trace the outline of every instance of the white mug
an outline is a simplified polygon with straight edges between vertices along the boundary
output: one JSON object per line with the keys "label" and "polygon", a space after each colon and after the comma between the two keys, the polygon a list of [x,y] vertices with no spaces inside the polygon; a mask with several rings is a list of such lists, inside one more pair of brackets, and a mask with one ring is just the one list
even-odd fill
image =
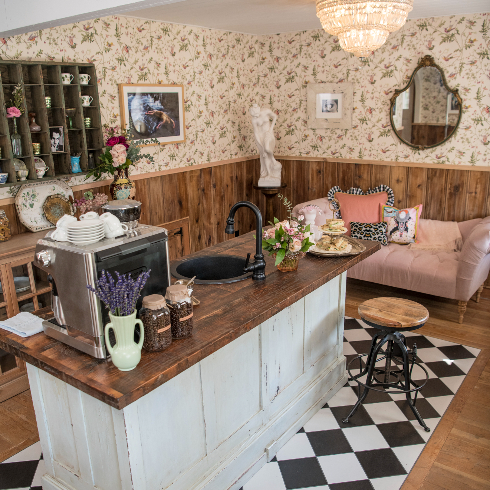
{"label": "white mug", "polygon": [[128,226],[125,224],[120,222],[118,218],[110,213],[105,213],[100,216],[100,218],[104,223],[105,235],[107,238],[111,238],[122,235],[126,231],[128,230]]}
{"label": "white mug", "polygon": [[89,82],[91,77],[87,74],[80,74],[79,76],[80,84],[83,85],[88,85]]}
{"label": "white mug", "polygon": [[66,229],[59,227],[61,228],[57,228],[51,235],[51,238],[57,241],[64,241],[62,242],[68,241],[68,238]]}
{"label": "white mug", "polygon": [[83,95],[85,96],[81,96],[82,102],[82,106],[85,107],[89,107],[93,99],[92,97],[88,95]]}
{"label": "white mug", "polygon": [[66,214],[63,216],[57,221],[56,226],[57,228],[61,228],[66,230],[69,225],[77,221],[77,218],[73,216]]}
{"label": "white mug", "polygon": [[97,212],[95,212],[91,211],[93,212],[88,212],[80,216],[80,220],[95,220],[99,219],[99,216]]}
{"label": "white mug", "polygon": [[63,73],[61,74],[62,84],[71,84],[72,80],[73,82],[74,77],[72,74],[68,73]]}

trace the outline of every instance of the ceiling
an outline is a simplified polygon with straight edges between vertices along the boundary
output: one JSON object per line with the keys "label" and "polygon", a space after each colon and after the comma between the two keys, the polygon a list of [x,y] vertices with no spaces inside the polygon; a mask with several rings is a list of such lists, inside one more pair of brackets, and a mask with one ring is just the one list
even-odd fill
{"label": "ceiling", "polygon": [[[143,19],[182,24],[257,35],[308,30],[320,28],[320,20],[316,17],[315,0],[177,0],[177,2],[165,5],[125,12],[124,15]],[[422,18],[477,13],[490,12],[490,5],[489,0],[414,0],[414,7],[408,18]]]}

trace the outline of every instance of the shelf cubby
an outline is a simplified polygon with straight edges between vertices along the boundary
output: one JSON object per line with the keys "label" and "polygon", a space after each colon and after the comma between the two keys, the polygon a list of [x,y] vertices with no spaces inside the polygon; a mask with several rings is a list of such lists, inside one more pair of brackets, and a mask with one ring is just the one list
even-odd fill
{"label": "shelf cubby", "polygon": [[[0,147],[2,151],[0,162],[0,171],[8,173],[7,187],[18,183],[14,165],[14,159],[11,144],[11,135],[13,131],[13,120],[6,117],[6,107],[10,106],[13,92],[17,84],[21,83],[23,102],[23,113],[17,120],[17,130],[21,137],[22,147],[22,155],[20,159],[24,161],[29,172],[28,181],[44,180],[51,178],[72,175],[70,155],[81,154],[80,164],[83,172],[88,171],[88,154],[93,153],[95,162],[102,151],[103,143],[96,71],[92,63],[81,63],[10,61],[0,60]],[[51,132],[57,127],[63,128],[63,151],[55,151],[51,146]],[[35,170],[35,157],[43,158],[48,169],[43,179],[38,179]],[[31,132],[29,126],[30,122],[29,113],[35,113],[36,122],[42,129],[38,132]],[[80,95],[90,95],[93,99],[91,107],[82,107]],[[65,114],[66,108],[74,108],[73,127],[69,129],[69,122]],[[70,84],[62,84],[61,73],[69,73],[74,76]],[[90,74],[89,85],[80,85],[79,74]],[[32,143],[41,143],[41,155],[34,155]],[[92,128],[84,128],[84,117],[92,117]],[[51,107],[46,107],[46,97],[51,97]]]}

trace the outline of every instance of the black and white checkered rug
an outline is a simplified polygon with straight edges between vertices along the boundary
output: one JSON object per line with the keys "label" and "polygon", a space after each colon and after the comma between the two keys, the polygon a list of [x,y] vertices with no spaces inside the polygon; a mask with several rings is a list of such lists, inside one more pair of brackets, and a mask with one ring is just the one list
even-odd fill
{"label": "black and white checkered rug", "polygon": [[[342,422],[357,400],[357,382],[350,382],[346,385],[298,431],[288,443],[280,449],[275,458],[267,464],[244,486],[242,490],[287,490],[291,489],[340,490],[396,490],[400,488],[480,351],[453,343],[419,335],[415,332],[405,332],[408,348],[412,348],[415,341],[418,349],[418,357],[429,373],[429,380],[418,395],[416,407],[432,432],[426,433],[416,420],[405,399],[405,395],[370,392],[364,403],[353,416],[348,425]],[[0,464],[0,490],[41,490],[41,477],[44,472],[40,443],[36,443]],[[354,319],[345,319],[344,352],[348,363],[353,357],[370,351],[372,336],[378,331]],[[416,367],[413,374],[414,381],[422,378],[422,371]]]}

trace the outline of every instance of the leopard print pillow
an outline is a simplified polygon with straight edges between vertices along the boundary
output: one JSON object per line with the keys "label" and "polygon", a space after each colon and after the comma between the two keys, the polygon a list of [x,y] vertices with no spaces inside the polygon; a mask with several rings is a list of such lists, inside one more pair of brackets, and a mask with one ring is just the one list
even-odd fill
{"label": "leopard print pillow", "polygon": [[370,223],[350,222],[351,230],[351,237],[361,239],[375,241],[379,241],[381,245],[388,246],[387,231],[387,222],[374,223]]}

